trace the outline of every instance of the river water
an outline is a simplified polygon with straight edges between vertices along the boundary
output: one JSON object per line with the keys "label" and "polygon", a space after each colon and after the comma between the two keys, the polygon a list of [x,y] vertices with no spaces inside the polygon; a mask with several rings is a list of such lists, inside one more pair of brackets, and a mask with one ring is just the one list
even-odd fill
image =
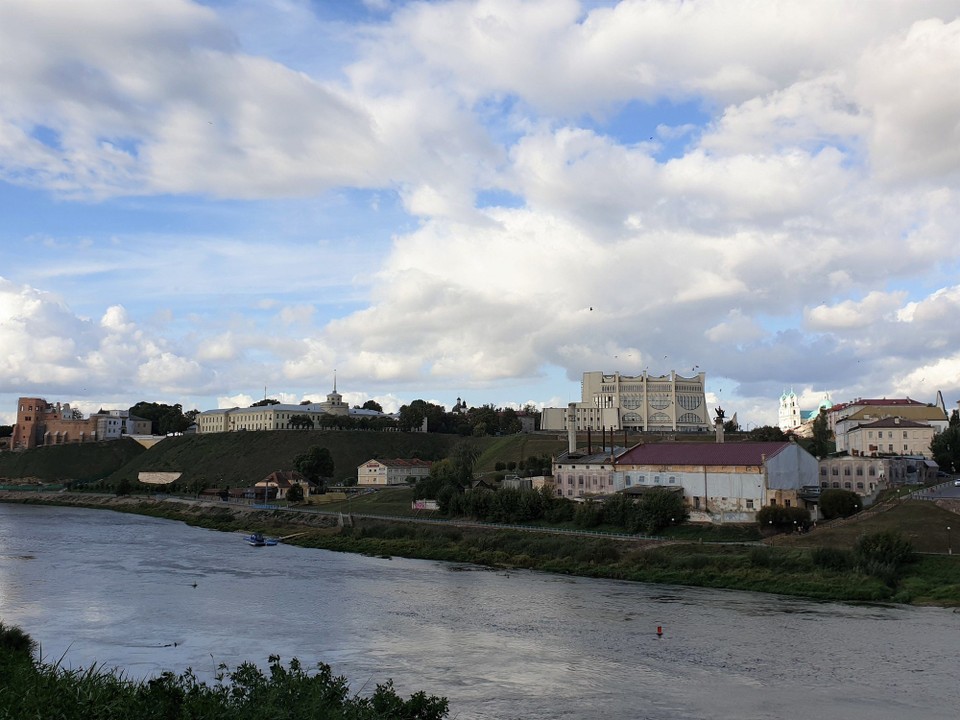
{"label": "river water", "polygon": [[452,718],[463,720],[525,718],[788,719],[797,718],[885,720],[957,718],[960,714],[960,614],[941,609],[815,603],[768,595],[573,578],[529,572],[504,572],[430,561],[374,558],[287,546],[252,548],[238,535],[188,527],[181,523],[97,510],[0,504],[0,621],[21,627],[41,644],[43,659],[72,667],[120,667],[132,679],[191,667],[204,679],[211,679],[218,665],[253,661],[264,667],[270,654],[299,658],[306,666],[325,661],[362,693],[391,677],[403,695],[420,690],[450,698]]}

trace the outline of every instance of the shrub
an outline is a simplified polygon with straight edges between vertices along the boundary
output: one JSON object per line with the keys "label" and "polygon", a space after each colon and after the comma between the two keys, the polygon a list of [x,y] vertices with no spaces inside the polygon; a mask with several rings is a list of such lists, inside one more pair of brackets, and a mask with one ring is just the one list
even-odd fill
{"label": "shrub", "polygon": [[820,509],[825,519],[831,519],[839,517],[849,517],[862,509],[863,502],[859,495],[852,491],[839,489],[828,489],[821,492],[819,500]]}
{"label": "shrub", "polygon": [[823,569],[835,571],[841,571],[848,570],[853,564],[853,558],[850,552],[842,549],[829,547],[815,548],[811,553],[811,560],[815,566]]}
{"label": "shrub", "polygon": [[761,528],[773,528],[778,531],[799,527],[806,528],[810,522],[810,512],[805,508],[787,507],[779,505],[769,505],[760,509],[757,514],[757,521]]}

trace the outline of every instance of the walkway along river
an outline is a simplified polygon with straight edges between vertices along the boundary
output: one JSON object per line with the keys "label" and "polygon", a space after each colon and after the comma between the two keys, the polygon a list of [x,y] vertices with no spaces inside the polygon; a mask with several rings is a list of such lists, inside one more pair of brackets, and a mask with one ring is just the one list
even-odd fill
{"label": "walkway along river", "polygon": [[96,662],[138,678],[191,667],[209,681],[219,665],[251,660],[265,666],[269,654],[330,663],[360,693],[391,677],[404,695],[419,690],[450,697],[452,717],[467,720],[478,718],[737,718],[954,719],[960,706],[960,614],[940,609],[819,604],[774,596],[580,579],[525,572],[504,572],[426,561],[374,558],[284,546],[254,549],[237,534],[212,532],[169,521],[105,511],[43,506],[0,505],[0,620],[21,627],[41,643],[44,659],[76,667]]}

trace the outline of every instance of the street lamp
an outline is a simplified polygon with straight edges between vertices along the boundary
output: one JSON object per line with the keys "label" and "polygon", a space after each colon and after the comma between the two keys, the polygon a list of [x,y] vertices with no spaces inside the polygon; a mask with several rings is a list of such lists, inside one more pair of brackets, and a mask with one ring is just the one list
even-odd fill
{"label": "street lamp", "polygon": [[948,555],[952,555],[952,548],[950,536],[950,526],[946,526],[947,533]]}

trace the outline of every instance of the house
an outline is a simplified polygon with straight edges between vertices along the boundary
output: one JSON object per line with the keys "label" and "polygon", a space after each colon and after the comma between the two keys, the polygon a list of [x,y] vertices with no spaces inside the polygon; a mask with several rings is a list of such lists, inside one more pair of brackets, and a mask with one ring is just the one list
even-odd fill
{"label": "house", "polygon": [[644,372],[637,376],[622,375],[617,372],[610,374],[597,371],[583,373],[580,402],[570,403],[567,408],[544,408],[541,417],[541,430],[566,430],[572,426],[577,430],[600,429],[664,432],[707,432],[713,427],[705,397],[705,376],[702,372],[692,377],[684,377],[671,370],[670,375],[652,376]]}
{"label": "house", "polygon": [[285,499],[290,489],[296,485],[302,487],[304,498],[310,497],[311,491],[316,490],[316,485],[308,480],[300,473],[296,471],[285,471],[279,470],[271,473],[265,479],[258,482],[254,485],[256,495],[264,498],[265,492],[267,497],[279,499]]}
{"label": "house", "polygon": [[416,459],[372,459],[358,466],[358,486],[374,486],[405,485],[429,476],[432,462]]}
{"label": "house", "polygon": [[[884,418],[870,422],[862,422],[850,427],[843,433],[844,445],[843,450],[847,450],[851,455],[877,456],[883,454],[929,456],[931,452],[931,443],[937,431],[929,424],[906,419],[897,416]],[[847,421],[842,421],[840,425],[845,425]]]}
{"label": "house", "polygon": [[847,448],[839,446],[843,443],[842,437],[848,429],[860,423],[890,417],[898,417],[928,424],[935,428],[938,432],[946,429],[948,425],[947,413],[941,402],[937,404],[928,404],[908,398],[858,399],[832,406],[827,412],[828,425],[838,440],[838,450]]}
{"label": "house", "polygon": [[595,452],[568,449],[555,457],[552,463],[555,493],[558,497],[575,498],[604,495],[612,495],[615,491],[614,475],[615,471],[615,449],[605,449]]}
{"label": "house", "polygon": [[920,457],[898,456],[839,455],[819,460],[819,484],[821,490],[832,489],[842,489],[852,491],[866,498],[872,498],[881,490],[891,486],[907,484],[923,484],[935,480],[939,468],[935,462]]}
{"label": "house", "polygon": [[696,522],[754,522],[758,510],[766,505],[782,505],[788,507],[806,507],[807,501],[802,497],[808,488],[816,491],[818,480],[817,458],[793,442],[695,443],[667,443],[639,444],[616,456],[612,478],[617,492],[639,487],[680,488],[690,511],[690,520]]}

